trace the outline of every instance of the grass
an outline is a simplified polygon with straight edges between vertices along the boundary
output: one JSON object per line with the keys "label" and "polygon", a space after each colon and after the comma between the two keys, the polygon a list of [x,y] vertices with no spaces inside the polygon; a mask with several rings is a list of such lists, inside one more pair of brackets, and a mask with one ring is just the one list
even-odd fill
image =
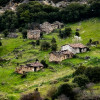
{"label": "grass", "polygon": [[[71,76],[74,71],[73,66],[76,67],[77,67],[81,64],[85,66],[100,66],[100,45],[99,45],[96,47],[90,47],[91,51],[84,53],[80,54],[76,54],[80,57],[79,58],[75,58],[69,59],[63,61],[59,64],[51,63],[50,64],[48,60],[49,58],[49,54],[51,51],[52,50],[44,51],[40,51],[40,46],[32,46],[32,45],[28,43],[34,40],[23,40],[20,36],[19,38],[13,39],[6,39],[8,38],[2,40],[3,46],[0,47],[0,57],[4,58],[2,59],[6,59],[9,61],[2,63],[1,61],[0,64],[0,95],[5,98],[9,98],[9,100],[18,100],[18,99],[22,93],[26,93],[31,92],[37,87],[39,87],[40,92],[44,95],[46,94],[48,90],[48,89],[53,85],[49,83],[55,80],[58,80],[58,83],[54,85],[58,87],[61,83],[65,83],[63,81],[64,78],[69,77],[70,80],[68,81],[71,83],[72,78]],[[73,35],[70,38],[64,39],[60,39],[58,36],[58,32],[56,32],[46,35],[44,35],[44,39],[42,40],[40,40],[40,42],[45,41],[51,42],[52,37],[56,38],[57,43],[58,47],[58,50],[60,50],[62,45],[69,43],[73,43],[72,38],[73,40],[73,36],[75,33],[76,28],[80,28],[80,35],[82,38],[82,43],[85,44],[89,41],[90,38],[94,40],[92,41],[100,41],[99,39],[100,37],[100,19],[96,18],[94,18],[80,22],[72,24],[67,24],[66,27],[71,27],[73,31]],[[49,66],[53,68],[53,70],[52,70],[49,68],[43,70],[38,72],[32,73],[28,73],[26,78],[24,79],[21,78],[21,75],[18,75],[14,73],[16,66],[17,68],[17,63],[22,64],[24,64],[30,62],[34,62],[36,58],[37,59],[41,60],[44,59],[49,65]],[[18,51],[21,51],[22,57],[18,57],[18,59],[16,59],[16,54],[14,51],[16,47]],[[87,60],[83,58],[87,56],[90,56],[90,58],[91,59]],[[64,29],[63,27],[62,31]]]}

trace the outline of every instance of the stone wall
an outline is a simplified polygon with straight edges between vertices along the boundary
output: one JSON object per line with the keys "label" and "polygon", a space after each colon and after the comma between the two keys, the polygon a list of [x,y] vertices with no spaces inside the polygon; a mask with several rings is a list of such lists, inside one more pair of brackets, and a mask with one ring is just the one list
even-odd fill
{"label": "stone wall", "polygon": [[29,39],[33,39],[37,40],[40,39],[40,30],[28,30],[27,35],[28,40]]}

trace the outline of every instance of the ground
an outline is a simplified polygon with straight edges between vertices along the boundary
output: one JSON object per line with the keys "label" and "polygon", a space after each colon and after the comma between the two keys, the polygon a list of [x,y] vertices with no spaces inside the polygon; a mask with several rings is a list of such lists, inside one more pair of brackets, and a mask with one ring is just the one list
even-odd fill
{"label": "ground", "polygon": [[[80,54],[77,54],[78,58],[74,58],[65,60],[58,64],[53,63],[49,63],[48,58],[49,60],[49,52],[50,54],[51,50],[46,51],[42,51],[40,50],[40,46],[33,46],[29,43],[34,40],[26,40],[28,39],[23,40],[21,35],[22,34],[18,33],[20,35],[18,38],[14,39],[2,39],[3,46],[0,47],[0,55],[3,59],[7,59],[9,61],[5,62],[0,62],[0,96],[1,94],[0,99],[3,98],[9,98],[9,100],[18,100],[21,94],[31,92],[37,87],[39,88],[39,90],[43,96],[47,93],[48,89],[52,86],[51,82],[57,80],[57,83],[52,85],[57,86],[65,82],[62,80],[65,78],[67,78],[70,80],[68,81],[71,85],[72,81],[72,73],[74,72],[75,68],[79,66],[80,65],[96,67],[94,66],[100,66],[100,45],[94,47],[90,47],[91,50],[88,52]],[[75,23],[69,24],[68,24],[64,27],[71,27],[73,31],[72,30],[72,35],[70,38],[64,39],[60,39],[58,36],[58,30],[48,35],[44,35],[44,39],[40,40],[40,42],[45,41],[46,41],[50,42],[53,37],[56,38],[58,49],[59,51],[61,47],[61,46],[68,43],[73,43],[72,39],[75,34],[75,32],[76,28],[80,28],[80,32],[79,30],[80,35],[82,38],[82,42],[85,46],[86,45],[90,38],[94,41],[99,41],[100,43],[100,19],[96,18],[92,18],[87,20]],[[22,64],[23,64],[36,61],[35,60],[35,59],[39,59],[41,62],[44,58],[49,65],[49,68],[43,70],[38,72],[31,72],[27,74],[27,77],[22,79],[20,75],[14,73],[16,66],[17,68],[17,63]],[[98,94],[99,92],[100,91],[95,89],[100,88],[100,84],[97,84],[92,87],[92,89],[93,87]],[[23,55],[21,56],[23,57],[19,56],[17,60],[16,55],[17,51],[23,51],[18,55]],[[89,60],[83,59],[87,56],[91,57],[90,58]],[[15,52],[13,51],[16,47],[16,51]],[[64,29],[63,27],[62,31]]]}

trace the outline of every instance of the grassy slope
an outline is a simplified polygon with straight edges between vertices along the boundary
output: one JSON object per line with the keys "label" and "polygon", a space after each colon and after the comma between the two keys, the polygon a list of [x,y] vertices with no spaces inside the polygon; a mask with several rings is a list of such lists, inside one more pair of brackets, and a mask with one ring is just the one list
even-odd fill
{"label": "grassy slope", "polygon": [[[100,60],[99,62],[100,54],[100,50],[99,46],[95,47],[92,47],[90,52],[85,53],[81,54],[77,54],[81,57],[90,56],[91,58],[91,59],[87,61],[83,59],[76,58],[70,59],[68,59],[64,61],[60,64],[53,64],[48,62],[49,55],[47,54],[51,51],[42,51],[38,50],[41,48],[39,46],[33,47],[29,43],[30,41],[34,41],[32,40],[27,40],[23,41],[23,39],[18,38],[16,39],[2,39],[3,45],[4,46],[0,47],[0,56],[4,57],[4,58],[8,59],[13,58],[7,63],[5,63],[3,64],[3,68],[0,68],[0,94],[4,95],[9,96],[10,100],[16,100],[19,98],[20,94],[21,93],[25,92],[26,93],[32,91],[33,91],[34,88],[39,87],[39,88],[43,95],[44,95],[51,85],[50,86],[50,81],[52,81],[61,78],[65,76],[68,76],[72,74],[74,70],[72,67],[73,65],[77,67],[80,63],[87,66],[95,66],[100,65]],[[80,34],[82,38],[82,43],[85,44],[89,41],[90,37],[91,38],[95,41],[100,40],[100,20],[97,18],[93,18],[95,19],[92,19],[77,23],[73,24],[68,24],[66,27],[68,26],[72,28],[73,32],[73,36],[74,35],[76,28],[80,28]],[[54,69],[53,70],[49,69],[49,68],[39,72],[33,73],[28,73],[28,74],[27,78],[23,79],[21,79],[21,76],[13,73],[15,69],[16,65],[17,67],[16,63],[25,64],[26,61],[30,59],[32,59],[32,63],[35,59],[37,58],[40,60],[45,59],[48,63],[50,67],[51,65]],[[66,39],[62,39],[58,38],[58,33],[55,32],[44,36],[45,39],[50,42],[53,36],[54,37],[57,39],[58,48],[59,50],[61,46],[67,43],[72,43],[72,37]],[[18,50],[26,50],[22,52],[22,58],[16,59],[14,54],[12,51],[19,46]],[[55,85],[59,86],[58,85],[63,82],[62,81]],[[40,41],[44,41],[46,40],[42,40]],[[8,53],[12,52],[11,54]],[[99,85],[95,86],[98,87]],[[71,82],[70,80],[69,82]],[[8,54],[10,55],[7,55]],[[4,84],[1,84],[2,83]]]}

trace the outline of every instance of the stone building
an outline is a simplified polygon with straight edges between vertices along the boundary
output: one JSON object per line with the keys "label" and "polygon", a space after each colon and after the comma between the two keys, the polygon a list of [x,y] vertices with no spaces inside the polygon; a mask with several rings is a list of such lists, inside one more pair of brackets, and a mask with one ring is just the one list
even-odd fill
{"label": "stone building", "polygon": [[24,65],[20,65],[20,67],[17,67],[15,72],[21,74],[23,74],[25,72],[35,72],[40,70],[43,69],[44,65],[43,67],[43,63],[42,65],[39,61],[36,61],[36,62]]}
{"label": "stone building", "polygon": [[64,25],[65,24],[58,22],[60,21],[57,21],[53,23],[52,24],[48,22],[44,22],[43,24],[40,24],[40,28],[41,32],[45,32],[47,34],[51,33],[54,29],[58,29],[63,27]]}
{"label": "stone building", "polygon": [[28,30],[27,35],[28,40],[29,39],[33,39],[37,40],[40,39],[40,30]]}
{"label": "stone building", "polygon": [[66,50],[66,51],[53,52],[52,51],[49,55],[49,62],[61,62],[61,61],[66,59],[71,58],[73,57],[73,53],[69,51]]}
{"label": "stone building", "polygon": [[67,50],[73,53],[74,54],[78,53],[82,53],[88,51],[88,47],[83,45],[84,44],[78,43],[74,44],[67,44],[61,47],[61,51],[63,51]]}
{"label": "stone building", "polygon": [[18,34],[14,33],[10,33],[6,36],[9,38],[17,38],[18,36]]}

